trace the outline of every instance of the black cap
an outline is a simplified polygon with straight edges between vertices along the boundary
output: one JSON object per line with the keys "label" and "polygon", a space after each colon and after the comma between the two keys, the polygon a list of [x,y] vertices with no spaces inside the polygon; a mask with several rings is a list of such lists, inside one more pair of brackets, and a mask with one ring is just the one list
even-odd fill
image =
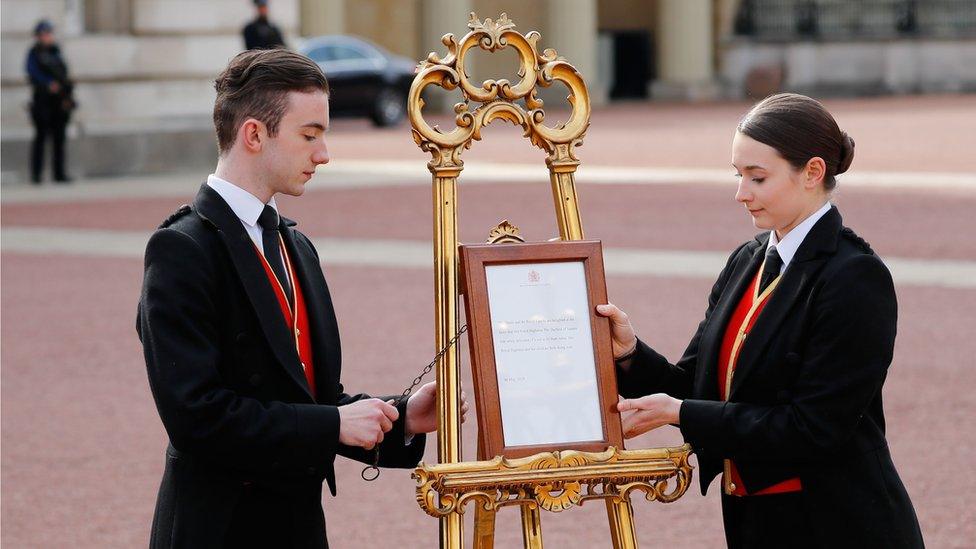
{"label": "black cap", "polygon": [[49,32],[53,31],[53,26],[51,22],[46,19],[42,19],[35,25],[34,32],[34,36],[38,35],[42,33]]}

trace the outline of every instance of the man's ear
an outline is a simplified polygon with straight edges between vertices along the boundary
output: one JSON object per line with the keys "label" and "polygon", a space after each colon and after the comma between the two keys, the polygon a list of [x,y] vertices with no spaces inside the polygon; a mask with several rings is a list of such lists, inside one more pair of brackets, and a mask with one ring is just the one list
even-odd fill
{"label": "man's ear", "polygon": [[238,139],[242,144],[247,152],[256,153],[261,151],[268,138],[267,126],[262,122],[253,118],[248,118],[242,124],[239,130]]}
{"label": "man's ear", "polygon": [[804,186],[808,188],[813,188],[823,183],[826,173],[826,168],[825,161],[820,157],[812,157],[807,163],[804,170]]}

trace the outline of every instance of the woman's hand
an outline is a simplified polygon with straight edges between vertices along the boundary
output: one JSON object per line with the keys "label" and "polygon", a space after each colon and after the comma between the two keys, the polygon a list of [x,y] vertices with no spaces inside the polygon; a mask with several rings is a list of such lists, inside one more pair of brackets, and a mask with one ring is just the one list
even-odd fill
{"label": "woman's hand", "polygon": [[637,341],[634,329],[626,313],[625,313],[613,304],[609,304],[597,305],[596,312],[602,316],[609,318],[611,326],[612,348],[614,359],[618,359],[630,354],[636,349]]}
{"label": "woman's hand", "polygon": [[621,413],[630,411],[634,412],[622,417],[624,437],[629,439],[657,428],[664,425],[673,424],[678,424],[680,420],[680,409],[682,401],[663,393],[656,393],[636,399],[622,399],[617,403],[617,408]]}

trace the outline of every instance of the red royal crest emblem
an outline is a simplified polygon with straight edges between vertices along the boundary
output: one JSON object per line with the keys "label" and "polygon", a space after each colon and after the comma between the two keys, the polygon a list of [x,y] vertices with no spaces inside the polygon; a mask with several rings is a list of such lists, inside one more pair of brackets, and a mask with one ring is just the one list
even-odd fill
{"label": "red royal crest emblem", "polygon": [[529,282],[536,283],[540,281],[541,277],[540,273],[534,270],[533,270],[528,273],[528,278]]}

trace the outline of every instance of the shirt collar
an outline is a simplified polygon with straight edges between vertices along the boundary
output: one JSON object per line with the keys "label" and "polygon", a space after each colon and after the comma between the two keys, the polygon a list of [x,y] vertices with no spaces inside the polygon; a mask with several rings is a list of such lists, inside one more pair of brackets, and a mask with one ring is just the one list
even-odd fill
{"label": "shirt collar", "polygon": [[770,247],[775,246],[778,253],[783,262],[783,270],[787,267],[806,236],[819,219],[829,211],[832,204],[828,201],[818,210],[809,216],[796,226],[784,237],[782,241],[778,240],[775,230],[771,231],[767,247],[767,252]]}
{"label": "shirt collar", "polygon": [[[220,195],[244,224],[250,227],[255,227],[265,205],[259,199],[249,192],[234,184],[211,174],[206,183]],[[275,199],[273,195],[267,204],[277,211]]]}

